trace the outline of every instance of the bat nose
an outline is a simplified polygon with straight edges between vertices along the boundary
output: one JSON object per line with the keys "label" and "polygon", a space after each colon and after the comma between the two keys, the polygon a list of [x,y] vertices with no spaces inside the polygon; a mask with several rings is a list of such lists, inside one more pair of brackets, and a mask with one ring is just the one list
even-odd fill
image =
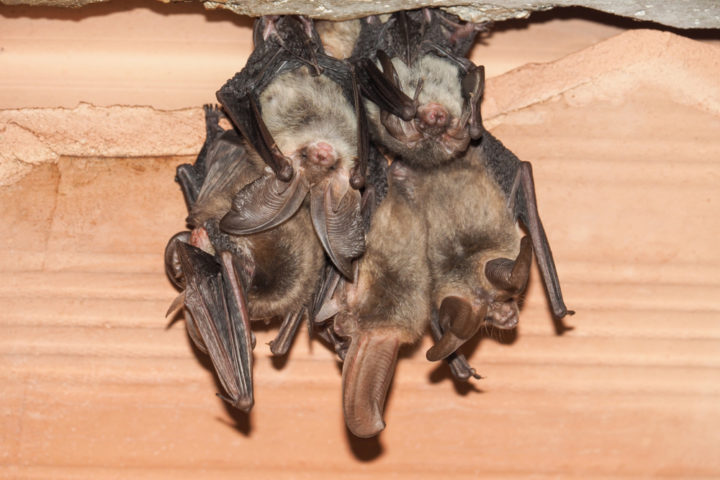
{"label": "bat nose", "polygon": [[449,121],[449,115],[447,109],[443,106],[437,103],[429,103],[418,107],[418,115],[423,125],[427,127],[446,127]]}
{"label": "bat nose", "polygon": [[324,167],[331,167],[336,161],[337,156],[335,150],[332,145],[322,141],[318,141],[307,146],[307,157],[311,162]]}

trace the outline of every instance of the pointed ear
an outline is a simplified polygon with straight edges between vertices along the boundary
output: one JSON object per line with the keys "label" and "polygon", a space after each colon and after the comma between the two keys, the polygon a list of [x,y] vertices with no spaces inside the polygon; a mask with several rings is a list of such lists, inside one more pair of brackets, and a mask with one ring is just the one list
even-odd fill
{"label": "pointed ear", "polygon": [[469,123],[469,130],[471,138],[476,140],[482,137],[484,130],[482,123],[481,110],[481,104],[484,93],[485,77],[484,66],[478,66],[472,65],[462,79],[462,93],[466,100],[465,107],[470,112]]}
{"label": "pointed ear", "polygon": [[352,260],[362,255],[365,249],[364,229],[361,211],[361,195],[357,190],[353,190],[338,184],[344,180],[331,177],[312,187],[310,195],[310,206],[311,218],[317,235],[323,247],[333,263],[343,276],[349,279],[353,279]]}
{"label": "pointed ear", "polygon": [[440,326],[443,330],[442,337],[426,352],[426,358],[430,361],[437,361],[448,357],[477,333],[485,318],[488,307],[487,303],[483,302],[480,307],[475,309],[465,298],[451,296],[443,299],[439,310]]}
{"label": "pointed ear", "polygon": [[382,65],[384,58],[388,59],[383,64],[384,73],[380,71],[371,59],[364,58],[357,63],[357,68],[360,78],[361,89],[364,95],[381,109],[407,121],[411,120],[415,116],[417,108],[414,101],[403,92],[399,85],[396,73],[389,58],[379,50],[378,55]]}
{"label": "pointed ear", "polygon": [[520,251],[517,257],[514,261],[506,258],[497,258],[487,262],[485,268],[485,274],[490,283],[498,289],[514,295],[521,292],[525,289],[529,276],[530,267],[532,262],[532,243],[529,236],[524,236],[521,241]]}
{"label": "pointed ear", "polygon": [[302,175],[296,175],[292,181],[288,183],[280,181],[275,175],[265,175],[244,187],[237,193],[233,201],[231,210],[221,219],[220,228],[225,232],[238,235],[244,235],[261,232],[275,227],[290,218],[301,206],[309,190],[307,185]]}
{"label": "pointed ear", "polygon": [[343,364],[343,411],[347,427],[356,437],[367,438],[378,435],[385,427],[383,412],[388,390],[395,370],[400,341],[390,330],[358,332],[351,337],[351,343]]}

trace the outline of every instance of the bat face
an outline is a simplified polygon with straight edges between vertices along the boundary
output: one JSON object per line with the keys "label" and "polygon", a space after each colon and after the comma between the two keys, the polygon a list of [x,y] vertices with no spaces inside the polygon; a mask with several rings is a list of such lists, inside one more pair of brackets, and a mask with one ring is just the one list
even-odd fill
{"label": "bat face", "polygon": [[392,66],[396,76],[399,89],[409,95],[413,95],[416,106],[416,114],[407,120],[382,110],[371,102],[367,106],[371,126],[380,143],[384,145],[391,151],[415,165],[426,167],[437,167],[450,161],[463,153],[467,149],[470,139],[468,128],[469,113],[465,114],[464,98],[462,91],[462,70],[452,61],[430,54],[426,54],[417,60],[412,66],[408,66],[399,58],[392,59]]}
{"label": "bat face", "polygon": [[225,232],[237,235],[248,235],[276,227],[291,217],[304,203],[306,196],[310,197],[310,213],[316,235],[336,268],[348,278],[352,275],[350,262],[364,251],[364,238],[360,213],[360,193],[356,190],[363,187],[366,167],[367,137],[361,115],[357,114],[362,108],[356,91],[353,73],[349,65],[325,55],[311,20],[300,17],[262,17],[255,24],[255,49],[244,69],[229,80],[217,93],[218,98],[250,148],[272,171],[236,195],[231,212],[222,219],[220,226]]}
{"label": "bat face", "polygon": [[471,141],[481,138],[483,131],[480,113],[480,104],[484,89],[484,68],[476,66],[462,56],[471,43],[466,40],[474,37],[474,29],[463,32],[465,26],[455,23],[444,13],[426,9],[422,11],[396,13],[377,34],[378,27],[367,27],[357,42],[365,56],[354,61],[363,76],[363,92],[369,101],[367,108],[373,139],[392,153],[400,156],[411,165],[423,168],[433,168],[446,164],[464,153]]}
{"label": "bat face", "polygon": [[335,82],[321,75],[312,75],[306,66],[296,70],[282,74],[260,95],[263,118],[279,149],[290,159],[295,170],[300,170],[311,187],[332,176],[334,181],[348,185],[351,171],[357,159],[357,121],[354,108],[343,96],[341,89]]}

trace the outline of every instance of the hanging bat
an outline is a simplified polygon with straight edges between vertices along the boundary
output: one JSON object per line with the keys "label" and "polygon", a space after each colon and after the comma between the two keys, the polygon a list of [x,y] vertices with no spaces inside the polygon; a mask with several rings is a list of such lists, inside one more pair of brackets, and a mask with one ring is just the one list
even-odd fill
{"label": "hanging bat", "polygon": [[265,176],[255,185],[238,194],[231,214],[221,222],[221,228],[230,233],[241,235],[258,232],[275,226],[292,216],[300,208],[309,192],[311,216],[317,235],[331,260],[343,275],[351,277],[351,262],[363,252],[364,242],[360,213],[360,188],[364,187],[367,164],[367,137],[359,95],[349,64],[325,55],[311,21],[301,17],[285,16],[260,18],[255,27],[255,48],[245,68],[231,79],[217,92],[217,96],[235,125],[257,155],[271,168],[273,175]]}
{"label": "hanging bat", "polygon": [[426,232],[423,208],[417,201],[414,183],[416,174],[408,167],[397,161],[390,166],[388,193],[373,215],[367,238],[367,250],[358,262],[356,277],[352,283],[342,281],[331,301],[325,304],[315,320],[321,322],[333,317],[334,333],[341,339],[336,342],[340,356],[344,359],[342,375],[343,389],[343,408],[346,425],[354,435],[364,438],[377,435],[384,427],[382,416],[386,396],[393,374],[400,345],[415,343],[426,330],[430,314],[430,274],[424,253],[426,249]]}
{"label": "hanging bat", "polygon": [[[438,222],[438,229],[446,238],[435,239],[429,232],[429,247],[453,256],[456,263],[467,264],[472,256],[484,251],[486,256],[493,253],[483,243],[482,229],[491,227],[492,222],[475,220],[478,214],[461,208],[469,203],[468,195],[477,195],[481,199],[473,204],[486,210],[490,204],[497,214],[501,211],[500,203],[482,197],[490,194],[488,188],[462,188],[461,178],[454,184],[444,177],[457,169],[478,170],[497,184],[513,222],[520,219],[530,233],[530,239],[523,244],[533,247],[520,250],[520,237],[506,237],[503,251],[495,252],[507,261],[491,262],[488,267],[489,276],[495,279],[509,275],[505,267],[515,263],[506,255],[522,253],[520,263],[527,261],[534,247],[551,305],[558,333],[564,329],[561,319],[569,313],[564,304],[551,252],[537,210],[530,164],[519,160],[482,127],[480,105],[484,89],[484,69],[457,55],[466,47],[436,34],[442,24],[449,21],[433,12],[440,21],[433,23],[418,18],[419,13],[397,13],[397,28],[390,28],[389,54],[379,50],[376,57],[383,69],[382,73],[369,57],[358,62],[368,83],[362,91],[378,108],[368,107],[373,139],[409,164],[425,169],[424,183],[432,186],[420,194],[427,209],[429,229]],[[444,297],[435,304],[440,311],[440,323],[448,325],[450,313],[457,318],[469,315],[464,308],[450,300],[441,308]],[[506,297],[519,294],[524,288],[524,266],[518,265],[512,276],[517,285],[503,287]],[[501,316],[517,318],[517,307],[505,301],[501,315],[499,304],[487,314],[499,324]],[[440,266],[442,262],[438,258],[433,266],[437,290],[454,281]],[[476,307],[471,330],[475,332],[485,317]],[[486,160],[474,162],[473,168],[463,167],[469,157],[481,155]],[[484,276],[474,281],[488,292],[490,288]],[[446,220],[451,223],[445,231],[440,225]],[[469,224],[478,231],[461,231]],[[414,92],[412,99],[405,93]],[[463,330],[462,336],[471,335]],[[436,333],[443,329],[434,327]]]}
{"label": "hanging bat", "polygon": [[170,310],[183,304],[186,309],[186,324],[189,335],[198,348],[209,355],[225,392],[221,397],[237,408],[247,411],[253,406],[252,381],[252,350],[254,343],[249,321],[282,316],[283,321],[277,336],[271,343],[271,351],[275,354],[286,353],[317,287],[325,262],[322,248],[314,233],[308,210],[303,208],[291,219],[269,230],[245,236],[227,234],[219,228],[220,221],[231,209],[234,196],[264,176],[264,165],[250,154],[234,130],[223,131],[218,125],[220,111],[206,106],[207,139],[195,165],[181,165],[178,169],[178,178],[190,208],[188,223],[192,228],[192,232],[183,232],[172,238],[166,249],[166,270],[174,284],[184,291]]}
{"label": "hanging bat", "polygon": [[[285,354],[320,284],[324,265],[323,246],[339,270],[347,275],[350,262],[364,250],[364,238],[359,211],[359,193],[351,187],[363,185],[367,147],[362,147],[363,133],[358,134],[358,94],[347,66],[329,63],[315,42],[309,22],[285,18],[259,20],[254,31],[259,45],[244,70],[217,93],[245,138],[241,139],[234,131],[223,132],[217,125],[218,112],[207,108],[208,137],[195,166],[181,166],[177,172],[190,212],[188,222],[193,231],[173,238],[166,251],[166,268],[175,284],[184,288],[183,302],[189,313],[188,330],[196,345],[209,353],[229,401],[233,405],[247,411],[252,405],[252,338],[249,321],[283,316],[284,320],[277,338],[270,344],[273,354]],[[270,64],[258,52],[272,56]]]}

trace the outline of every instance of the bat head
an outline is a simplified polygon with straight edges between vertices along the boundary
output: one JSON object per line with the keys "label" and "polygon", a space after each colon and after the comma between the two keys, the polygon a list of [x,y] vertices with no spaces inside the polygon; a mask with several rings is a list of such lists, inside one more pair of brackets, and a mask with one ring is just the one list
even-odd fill
{"label": "bat head", "polygon": [[519,311],[517,302],[518,298],[526,289],[532,258],[532,243],[529,236],[524,236],[521,241],[519,254],[515,260],[504,258],[496,258],[485,263],[484,270],[485,277],[492,286],[488,296],[488,306],[485,320],[494,327],[502,329],[512,329],[518,324]]}
{"label": "bat head", "polygon": [[[426,354],[429,361],[438,361],[450,355],[476,334],[483,325],[490,325],[501,330],[508,330],[517,327],[519,317],[518,298],[526,288],[532,257],[532,246],[530,238],[526,236],[521,241],[519,254],[514,260],[506,258],[495,258],[485,262],[479,262],[479,273],[478,285],[469,292],[465,291],[459,295],[449,295],[441,294],[442,300],[439,307],[439,324],[442,330],[442,336]],[[460,292],[468,289],[460,286]]]}
{"label": "bat head", "polygon": [[[479,139],[483,132],[480,111],[480,103],[484,88],[484,69],[464,59],[455,58],[438,48],[420,55],[410,66],[398,57],[391,59],[378,51],[378,60],[383,69],[381,74],[374,64],[363,62],[364,68],[374,70],[375,74],[368,74],[370,86],[366,88],[371,103],[367,106],[368,114],[376,136],[381,144],[413,165],[423,167],[433,167],[441,165],[463,154],[467,149],[471,140]],[[386,99],[376,94],[382,90]]]}
{"label": "bat head", "polygon": [[347,100],[340,86],[325,76],[312,74],[306,66],[279,75],[260,96],[263,119],[277,146],[290,161],[295,170],[302,171],[311,186],[316,184],[329,174],[341,176],[348,178],[357,158],[358,150],[357,121],[353,105]]}

